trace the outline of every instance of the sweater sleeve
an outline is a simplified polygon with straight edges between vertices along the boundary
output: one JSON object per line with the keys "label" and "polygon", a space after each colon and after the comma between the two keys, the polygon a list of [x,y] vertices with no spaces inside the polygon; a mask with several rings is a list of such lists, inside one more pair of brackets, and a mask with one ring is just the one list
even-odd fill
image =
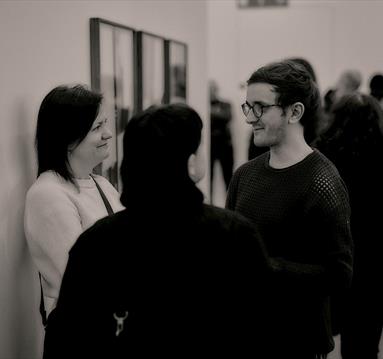
{"label": "sweater sleeve", "polygon": [[322,179],[319,185],[314,186],[313,193],[313,200],[310,206],[311,216],[315,217],[319,223],[319,230],[321,231],[324,249],[323,262],[316,264],[312,264],[298,263],[281,258],[275,258],[271,260],[275,273],[280,275],[283,280],[310,290],[319,291],[330,293],[338,291],[349,286],[351,282],[353,261],[353,247],[350,226],[350,209],[348,195],[346,188],[341,180],[330,181]]}
{"label": "sweater sleeve", "polygon": [[33,258],[39,270],[46,282],[50,284],[51,288],[46,291],[46,295],[57,298],[63,274],[67,263],[68,253],[70,249],[78,237],[82,232],[81,220],[78,211],[76,207],[64,190],[57,186],[47,186],[43,188],[38,188],[28,193],[26,201],[25,214],[25,229],[26,235],[31,251]]}

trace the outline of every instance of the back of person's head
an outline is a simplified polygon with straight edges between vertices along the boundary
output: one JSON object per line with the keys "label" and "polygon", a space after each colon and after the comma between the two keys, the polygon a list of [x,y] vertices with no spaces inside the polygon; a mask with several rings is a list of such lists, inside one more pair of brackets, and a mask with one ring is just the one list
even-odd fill
{"label": "back of person's head", "polygon": [[36,143],[38,163],[38,177],[43,171],[52,170],[58,173],[65,179],[73,182],[73,177],[68,164],[68,147],[78,144],[85,138],[97,116],[102,100],[102,95],[89,90],[83,85],[67,86],[63,85],[55,88],[48,93],[43,100],[39,109],[36,132]]}
{"label": "back of person's head", "polygon": [[375,97],[378,101],[382,100],[383,96],[383,75],[381,74],[375,74],[371,79],[369,84],[371,97],[372,96]]}
{"label": "back of person's head", "polygon": [[342,96],[349,94],[358,90],[362,82],[362,76],[359,70],[350,69],[343,72],[340,77],[338,81],[337,87],[337,91],[339,91],[339,96],[338,94],[339,99]]}
{"label": "back of person's head", "polygon": [[317,81],[316,75],[313,67],[308,60],[305,59],[300,57],[293,57],[286,60],[290,60],[300,64],[304,66],[311,76],[314,82],[316,83]]}
{"label": "back of person's head", "polygon": [[[331,126],[323,136],[324,148],[334,153],[343,154],[348,157],[350,161],[362,156],[364,160],[372,156],[377,146],[383,150],[382,124],[383,126],[383,111],[380,107],[376,99],[369,95],[362,94],[358,92],[343,96],[334,106],[333,111],[333,121]],[[379,150],[379,157],[381,151]]]}
{"label": "back of person's head", "polygon": [[302,64],[289,60],[269,64],[260,68],[253,73],[247,82],[248,86],[255,83],[266,83],[272,85],[276,93],[276,101],[283,109],[297,102],[301,102],[304,106],[304,112],[300,122],[304,129],[306,141],[309,142],[315,138],[315,134],[320,106],[320,95],[317,87],[311,75]]}
{"label": "back of person's head", "polygon": [[121,176],[123,184],[123,192],[120,201],[126,206],[142,201],[146,198],[170,196],[188,187],[194,187],[194,183],[189,175],[189,158],[197,152],[201,141],[202,121],[198,113],[186,104],[170,104],[172,105],[153,106],[133,117],[126,126],[123,143],[124,153],[121,169]]}

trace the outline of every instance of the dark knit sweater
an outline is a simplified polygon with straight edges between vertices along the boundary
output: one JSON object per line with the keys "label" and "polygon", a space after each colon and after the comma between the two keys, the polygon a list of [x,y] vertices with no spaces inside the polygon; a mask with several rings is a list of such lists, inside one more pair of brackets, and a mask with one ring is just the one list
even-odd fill
{"label": "dark knit sweater", "polygon": [[276,258],[278,273],[270,285],[270,298],[269,305],[270,317],[275,323],[275,327],[271,329],[274,342],[281,341],[293,350],[303,346],[307,352],[328,353],[333,347],[328,310],[328,297],[331,293],[348,286],[352,275],[352,244],[350,230],[350,210],[347,190],[336,169],[330,161],[318,151],[314,151],[299,163],[284,169],[274,169],[269,166],[270,152],[261,155],[239,168],[235,173],[229,188],[226,206],[250,219],[257,227],[264,241],[270,256]]}

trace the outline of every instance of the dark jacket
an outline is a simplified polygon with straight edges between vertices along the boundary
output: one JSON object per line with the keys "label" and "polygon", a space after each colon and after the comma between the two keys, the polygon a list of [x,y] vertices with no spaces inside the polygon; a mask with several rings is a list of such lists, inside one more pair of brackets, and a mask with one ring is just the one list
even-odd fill
{"label": "dark jacket", "polygon": [[[196,188],[195,194],[184,197],[184,201],[175,199],[155,209],[148,208],[145,215],[142,208],[136,211],[128,209],[99,221],[81,236],[70,252],[68,265],[64,276],[57,306],[49,318],[45,341],[44,358],[102,357],[107,358],[137,358],[203,356],[239,355],[243,357],[260,351],[261,339],[262,290],[268,264],[263,246],[250,223],[244,218],[229,211],[202,204],[202,197]],[[127,313],[122,332],[116,337],[117,323],[114,314],[122,318]]]}

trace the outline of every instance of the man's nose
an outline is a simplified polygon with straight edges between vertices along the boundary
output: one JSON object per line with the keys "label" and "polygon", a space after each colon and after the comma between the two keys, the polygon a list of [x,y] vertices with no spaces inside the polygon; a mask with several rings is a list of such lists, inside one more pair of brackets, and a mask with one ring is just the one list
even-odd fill
{"label": "man's nose", "polygon": [[104,140],[108,140],[108,139],[112,138],[112,133],[108,127],[105,127],[103,132],[102,137]]}
{"label": "man's nose", "polygon": [[250,124],[254,124],[259,121],[260,118],[258,118],[254,115],[253,111],[249,111],[248,115],[246,117],[246,123],[252,125]]}

